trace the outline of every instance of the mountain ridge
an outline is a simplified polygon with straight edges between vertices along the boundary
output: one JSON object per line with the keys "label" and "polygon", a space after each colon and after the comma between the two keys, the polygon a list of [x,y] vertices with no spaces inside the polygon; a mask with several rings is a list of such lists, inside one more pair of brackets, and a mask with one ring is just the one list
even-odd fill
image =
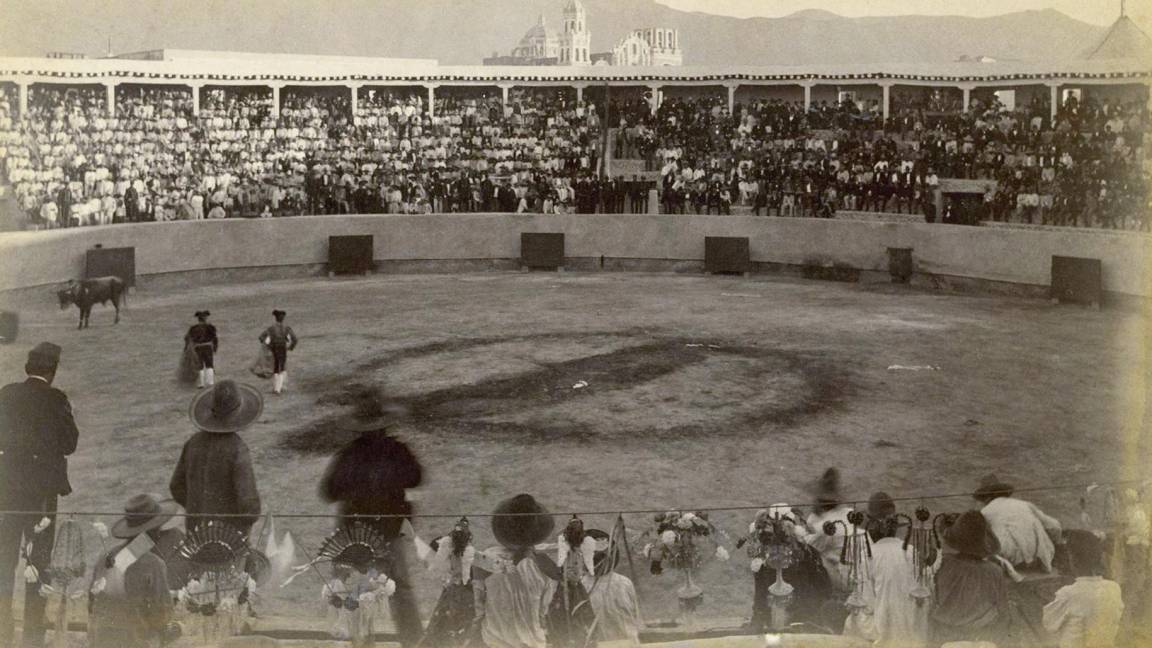
{"label": "mountain ridge", "polygon": [[[555,30],[562,24],[563,0],[488,0],[472,2],[453,0],[347,0],[326,4],[302,3],[275,12],[259,0],[202,0],[196,7],[176,2],[159,11],[141,11],[138,0],[102,0],[100,14],[81,20],[61,20],[56,8],[67,9],[66,0],[39,0],[23,15],[0,21],[0,54],[43,56],[48,50],[102,53],[109,37],[119,52],[159,49],[198,49],[436,59],[447,65],[478,64],[493,53],[508,54],[542,13]],[[1055,60],[1071,58],[1102,37],[1108,28],[1083,23],[1053,9],[1020,11],[987,18],[940,16],[847,17],[820,10],[802,10],[781,18],[740,18],[677,10],[650,0],[585,0],[594,53],[608,50],[631,29],[650,27],[679,28],[685,65],[782,65],[956,61],[961,55],[1021,60]],[[257,15],[261,20],[221,19]]]}

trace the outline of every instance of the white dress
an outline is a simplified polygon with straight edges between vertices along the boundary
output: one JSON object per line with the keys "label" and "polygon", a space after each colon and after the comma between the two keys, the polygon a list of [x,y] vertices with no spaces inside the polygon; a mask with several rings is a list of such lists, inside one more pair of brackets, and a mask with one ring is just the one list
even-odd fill
{"label": "white dress", "polygon": [[[867,610],[855,627],[851,627],[853,617],[844,633],[859,635],[875,641],[877,646],[908,648],[919,648],[926,645],[928,639],[930,602],[926,599],[919,601],[912,596],[913,591],[918,585],[916,564],[913,560],[913,548],[903,549],[903,539],[892,537],[879,540],[872,545],[872,555],[868,580],[862,590]],[[932,591],[932,583],[926,583],[928,591]]]}

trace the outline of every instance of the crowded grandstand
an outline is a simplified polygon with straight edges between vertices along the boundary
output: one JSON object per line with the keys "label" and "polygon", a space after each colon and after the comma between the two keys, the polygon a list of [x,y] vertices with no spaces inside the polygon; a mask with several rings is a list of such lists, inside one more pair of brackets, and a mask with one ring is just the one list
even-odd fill
{"label": "crowded grandstand", "polygon": [[[976,224],[982,221],[1147,230],[1148,180],[1143,140],[1148,124],[1147,70],[1085,61],[1078,71],[947,77],[931,74],[801,73],[788,85],[777,75],[725,74],[636,77],[617,71],[572,81],[538,72],[530,80],[513,68],[484,68],[488,80],[444,68],[433,85],[425,74],[375,85],[368,78],[343,85],[318,82],[250,85],[231,79],[213,86],[216,75],[186,75],[188,80],[138,79],[150,65],[112,59],[98,62],[99,72],[47,70],[0,77],[0,171],[28,228],[56,228],[128,222],[319,214],[483,212],[587,213],[648,211],[832,217],[839,211],[907,212],[930,222]],[[956,195],[941,187],[941,178],[974,181]],[[649,207],[649,190],[657,189],[656,203]]]}

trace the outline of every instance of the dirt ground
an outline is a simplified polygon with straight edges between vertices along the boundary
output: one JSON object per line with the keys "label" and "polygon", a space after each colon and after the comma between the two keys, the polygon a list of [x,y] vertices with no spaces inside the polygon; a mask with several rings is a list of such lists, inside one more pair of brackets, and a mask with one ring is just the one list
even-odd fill
{"label": "dirt ground", "polygon": [[[289,359],[288,391],[280,396],[268,394],[262,419],[242,435],[251,447],[265,508],[281,515],[330,513],[315,491],[329,454],[349,437],[332,425],[345,411],[346,396],[362,385],[376,385],[412,409],[412,420],[396,430],[426,465],[426,484],[412,494],[419,512],[450,517],[417,520],[415,527],[427,540],[450,530],[453,515],[489,512],[499,499],[527,491],[555,512],[588,511],[586,526],[609,529],[617,511],[809,502],[808,486],[829,465],[842,469],[847,496],[862,501],[879,488],[896,497],[922,497],[932,511],[963,511],[974,504],[967,496],[931,500],[930,495],[970,493],[983,474],[993,472],[1021,488],[1090,483],[1132,475],[1140,400],[1133,396],[1143,377],[1147,330],[1139,314],[1120,310],[1097,311],[1036,301],[932,294],[889,287],[782,279],[633,274],[488,273],[300,280],[133,294],[119,326],[98,306],[90,330],[75,331],[76,311],[59,312],[46,292],[44,308],[21,313],[20,343],[0,348],[0,378],[20,381],[25,352],[38,341],[51,340],[65,347],[57,383],[72,399],[82,439],[70,467],[75,493],[60,503],[63,510],[117,511],[132,493],[165,492],[181,445],[193,431],[186,414],[193,391],[174,382],[182,335],[198,309],[210,309],[222,337],[216,375],[271,386],[246,372],[273,307],[285,309],[302,342]],[[699,579],[706,592],[700,617],[733,619],[749,615],[752,583],[746,557],[729,542],[732,561],[706,565]],[[307,574],[285,589],[265,588],[258,604],[262,615],[319,615],[321,582]],[[674,572],[654,577],[638,557],[635,566],[644,617],[653,624],[676,616]],[[1029,497],[1073,527],[1080,520],[1079,490],[1029,493]],[[277,520],[311,554],[331,528],[331,519]],[[711,518],[736,538],[755,511],[716,511]],[[430,614],[439,589],[431,575],[418,575],[423,614]],[[493,544],[486,519],[473,520],[477,546]],[[626,514],[628,529],[637,536],[652,519],[649,514]],[[99,552],[100,542],[94,533],[84,539],[88,553]],[[892,365],[936,367],[922,370],[889,370]]]}

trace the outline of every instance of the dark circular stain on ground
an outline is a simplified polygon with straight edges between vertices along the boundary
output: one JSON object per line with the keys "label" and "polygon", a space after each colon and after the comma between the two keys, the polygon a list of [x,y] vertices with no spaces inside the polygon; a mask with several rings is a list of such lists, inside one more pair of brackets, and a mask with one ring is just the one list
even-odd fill
{"label": "dark circular stain on ground", "polygon": [[[303,387],[317,395],[317,405],[347,406],[359,392],[377,387],[363,382],[363,377],[406,360],[424,358],[433,363],[437,355],[511,342],[581,341],[610,336],[638,342],[622,349],[556,362],[541,362],[533,369],[512,377],[498,377],[417,394],[383,396],[408,408],[412,416],[402,426],[408,429],[433,431],[441,435],[459,434],[474,437],[513,439],[520,443],[548,442],[557,440],[588,441],[616,436],[619,431],[562,420],[527,425],[513,422],[496,422],[482,418],[518,412],[633,387],[722,355],[763,361],[763,376],[783,370],[803,379],[804,387],[797,398],[734,414],[720,410],[709,424],[645,430],[628,429],[628,436],[727,436],[767,424],[786,426],[842,406],[853,389],[854,381],[822,354],[755,346],[730,346],[722,342],[710,344],[691,339],[626,332],[575,333],[456,339],[416,346],[371,357],[343,373],[310,382]],[[341,429],[339,414],[288,430],[279,441],[280,448],[302,454],[327,454],[339,448],[358,434]],[[572,376],[579,376],[594,387],[580,390],[572,389]]]}

